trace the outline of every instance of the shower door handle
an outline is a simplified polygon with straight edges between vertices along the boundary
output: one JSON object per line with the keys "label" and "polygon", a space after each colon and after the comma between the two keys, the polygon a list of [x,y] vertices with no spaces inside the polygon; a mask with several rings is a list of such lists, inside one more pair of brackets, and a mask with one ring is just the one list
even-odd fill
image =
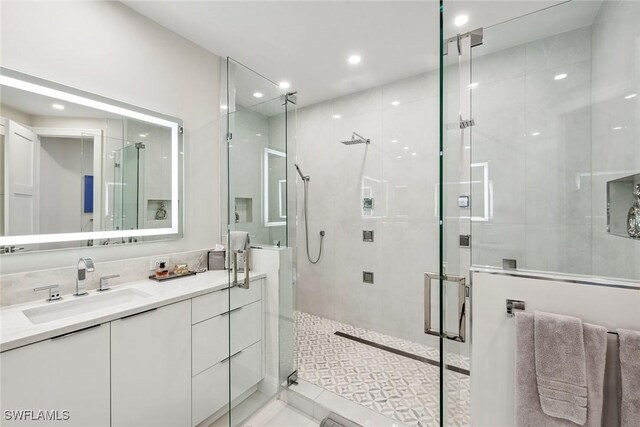
{"label": "shower door handle", "polygon": [[[447,275],[443,276],[433,273],[424,273],[424,333],[427,334],[437,336],[460,342],[465,342],[466,334],[466,295],[467,291],[466,284],[466,278],[462,276]],[[439,329],[433,329],[431,322],[431,285],[434,280],[457,283],[458,301],[458,333],[453,333],[445,331],[441,334]]]}
{"label": "shower door handle", "polygon": [[[242,251],[232,251],[232,260],[231,258],[233,276],[232,287],[236,286],[243,289],[249,289],[250,285],[250,279],[249,266],[250,258],[250,248]],[[238,256],[241,252],[244,256],[243,266],[244,270],[244,280],[241,282],[238,281]]]}

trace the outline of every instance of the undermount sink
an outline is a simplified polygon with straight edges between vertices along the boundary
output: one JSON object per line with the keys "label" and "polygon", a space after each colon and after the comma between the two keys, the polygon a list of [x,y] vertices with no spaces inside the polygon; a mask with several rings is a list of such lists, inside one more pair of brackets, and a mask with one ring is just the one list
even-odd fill
{"label": "undermount sink", "polygon": [[23,310],[24,315],[34,324],[39,324],[62,319],[82,314],[89,312],[123,304],[148,297],[151,295],[140,290],[130,289],[114,290],[98,294],[84,297],[80,297],[61,302],[52,302],[44,306]]}

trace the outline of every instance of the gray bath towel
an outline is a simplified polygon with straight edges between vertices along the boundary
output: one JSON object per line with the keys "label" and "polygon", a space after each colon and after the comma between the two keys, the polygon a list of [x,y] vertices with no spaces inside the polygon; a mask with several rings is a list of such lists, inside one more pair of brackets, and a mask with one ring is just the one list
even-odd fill
{"label": "gray bath towel", "polygon": [[244,231],[231,231],[230,236],[229,251],[239,251],[237,250],[243,251],[249,249],[250,241],[249,237],[249,233]]}
{"label": "gray bath towel", "polygon": [[582,321],[578,318],[535,311],[534,316],[534,345],[536,377],[541,406],[544,413],[554,417],[567,419],[579,425],[585,425],[587,413],[587,387],[585,353]]}
{"label": "gray bath towel", "polygon": [[620,380],[622,396],[620,408],[621,412],[621,427],[640,426],[640,332],[636,331],[622,329],[618,329],[619,339]]}
{"label": "gray bath towel", "polygon": [[[536,375],[535,344],[535,328],[534,315],[527,313],[516,313],[516,328],[517,332],[516,343],[516,426],[521,427],[574,427],[578,424],[568,420],[547,415],[543,412],[538,391]],[[602,427],[602,421],[604,372],[606,357],[606,329],[602,327],[583,323],[583,331],[587,396],[587,405],[585,427]]]}

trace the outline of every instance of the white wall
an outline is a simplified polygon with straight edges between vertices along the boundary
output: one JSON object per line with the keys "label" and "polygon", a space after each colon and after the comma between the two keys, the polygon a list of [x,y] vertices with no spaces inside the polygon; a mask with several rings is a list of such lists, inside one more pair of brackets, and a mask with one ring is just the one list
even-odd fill
{"label": "white wall", "polygon": [[[604,326],[613,331],[618,328],[640,330],[640,284],[626,283],[631,289],[565,282],[552,276],[545,278],[510,277],[505,275],[474,272],[472,292],[473,306],[473,317],[471,368],[471,418],[475,427],[510,427],[515,425],[515,393],[516,385],[515,368],[516,336],[515,319],[506,317],[506,298],[526,301],[526,312],[532,313],[536,310],[579,317],[585,322]],[[610,421],[617,418],[616,385],[617,372],[615,359],[608,358],[607,378],[609,384],[605,393],[608,397],[605,413],[605,426],[620,425]],[[608,345],[615,350],[617,343],[612,336]]]}
{"label": "white wall", "polygon": [[212,246],[218,239],[219,215],[218,138],[219,78],[218,57],[145,18],[119,3],[106,1],[69,2],[1,2],[1,60],[2,66],[180,118],[184,120],[185,206],[185,237],[180,240],[116,247],[87,248],[46,253],[18,254],[0,258],[2,273],[75,265],[80,256],[92,256],[97,262],[129,258],[135,255],[174,252]]}

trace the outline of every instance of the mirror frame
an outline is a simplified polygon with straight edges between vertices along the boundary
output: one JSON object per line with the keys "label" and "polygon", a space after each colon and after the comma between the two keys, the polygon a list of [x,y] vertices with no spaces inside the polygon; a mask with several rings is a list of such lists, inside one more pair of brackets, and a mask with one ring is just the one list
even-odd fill
{"label": "mirror frame", "polygon": [[183,232],[183,155],[183,123],[181,119],[149,110],[46,80],[0,66],[0,86],[6,86],[77,104],[129,118],[170,128],[171,132],[171,168],[172,172],[171,181],[171,198],[172,202],[171,211],[172,222],[170,228],[162,228],[81,232],[6,236],[0,236],[0,246],[8,246],[93,240],[120,239],[134,237],[165,236],[169,238],[183,238]]}
{"label": "mirror frame", "polygon": [[263,177],[264,193],[263,218],[265,227],[286,226],[286,217],[282,218],[281,214],[282,210],[281,189],[281,181],[278,185],[278,198],[279,208],[278,206],[279,215],[282,221],[270,221],[269,214],[270,203],[269,186],[269,156],[272,155],[281,157],[286,159],[286,153],[272,148],[264,148],[264,156],[263,167],[264,175]]}

